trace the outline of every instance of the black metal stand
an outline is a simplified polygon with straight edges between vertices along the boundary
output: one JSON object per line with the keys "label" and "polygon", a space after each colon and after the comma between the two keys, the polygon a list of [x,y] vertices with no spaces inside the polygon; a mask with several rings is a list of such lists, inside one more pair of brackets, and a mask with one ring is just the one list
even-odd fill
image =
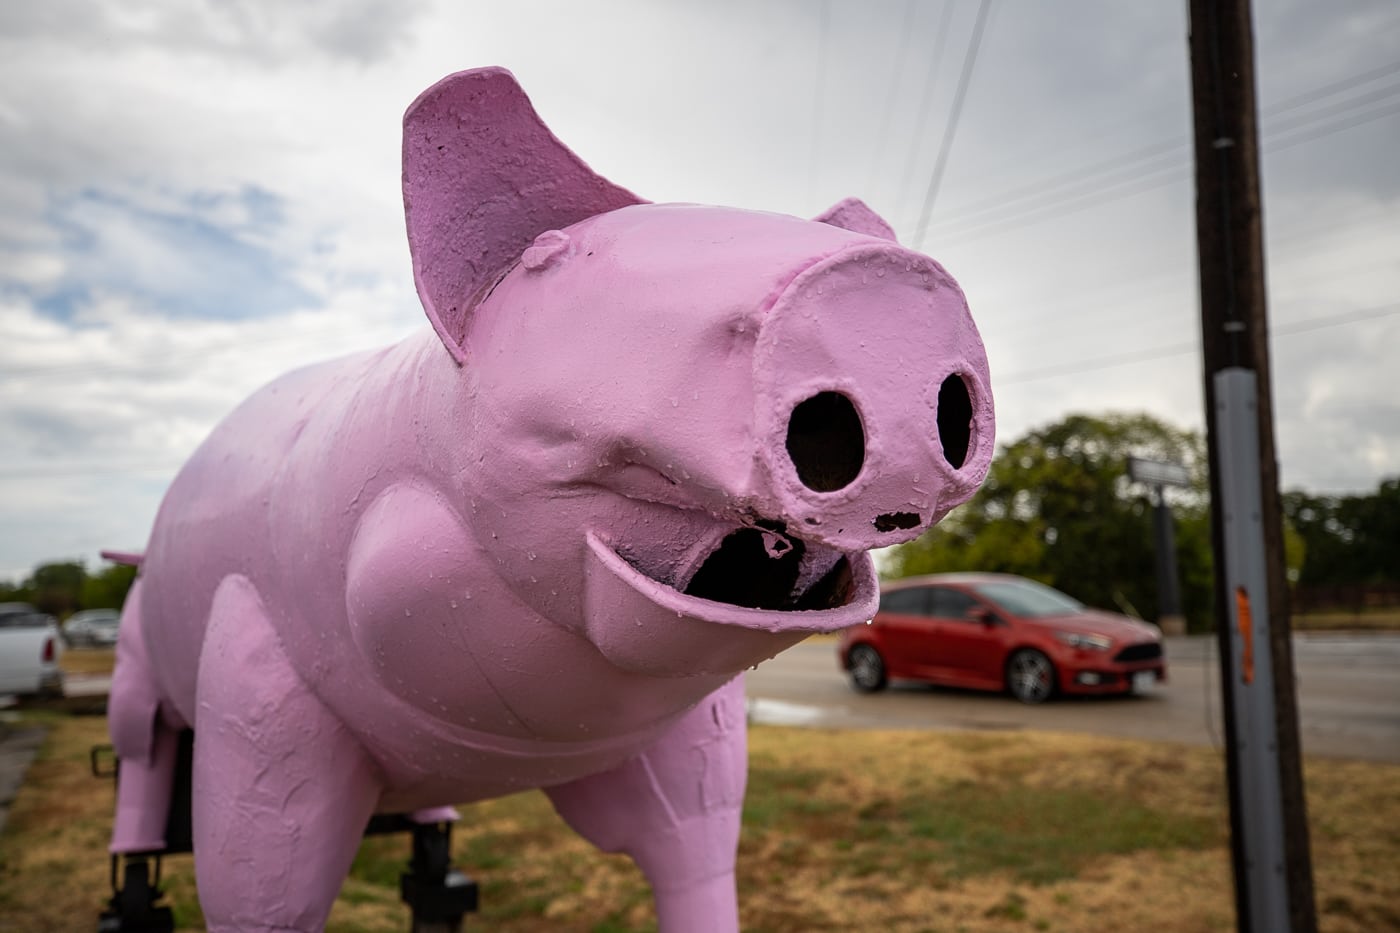
{"label": "black metal stand", "polygon": [[412,857],[409,870],[400,877],[401,898],[412,910],[412,933],[456,933],[461,929],[466,912],[476,912],[478,905],[478,887],[476,882],[451,866],[451,823],[417,824],[412,828]]}
{"label": "black metal stand", "polygon": [[[99,918],[98,933],[173,933],[174,923],[170,907],[159,904],[164,892],[159,889],[161,856],[192,851],[190,795],[193,751],[193,732],[181,733],[170,810],[167,819],[165,850],[111,857],[112,896]],[[365,830],[365,836],[405,832],[412,835],[412,853],[409,869],[400,878],[401,898],[411,911],[411,933],[460,933],[466,914],[478,910],[478,883],[451,866],[451,822],[418,824],[402,813],[373,816]],[[96,746],[90,755],[95,776],[118,778],[119,765],[108,746]]]}
{"label": "black metal stand", "polygon": [[[173,915],[169,906],[158,904],[164,893],[159,888],[160,862],[159,856],[149,857],[143,854],[111,857],[111,872],[113,893],[107,908],[99,915],[98,933],[173,933],[175,928]],[[150,871],[150,862],[153,858],[155,865],[154,878]],[[118,885],[119,872],[122,880]]]}

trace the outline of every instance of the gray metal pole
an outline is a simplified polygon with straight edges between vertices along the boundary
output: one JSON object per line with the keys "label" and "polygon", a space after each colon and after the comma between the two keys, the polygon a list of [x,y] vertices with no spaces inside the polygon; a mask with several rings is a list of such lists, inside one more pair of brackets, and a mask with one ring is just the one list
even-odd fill
{"label": "gray metal pole", "polygon": [[1282,933],[1291,929],[1286,866],[1286,853],[1270,630],[1270,613],[1258,448],[1257,378],[1254,371],[1234,366],[1215,373],[1216,422],[1221,468],[1220,490],[1224,527],[1224,575],[1234,669],[1222,678],[1235,714],[1234,744],[1240,783],[1248,791],[1240,795],[1242,843],[1252,931]]}

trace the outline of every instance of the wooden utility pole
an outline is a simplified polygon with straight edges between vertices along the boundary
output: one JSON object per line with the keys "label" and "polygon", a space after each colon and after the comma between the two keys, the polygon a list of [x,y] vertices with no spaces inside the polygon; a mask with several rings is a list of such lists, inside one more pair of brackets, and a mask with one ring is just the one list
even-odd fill
{"label": "wooden utility pole", "polygon": [[1274,439],[1264,275],[1250,0],[1189,0],[1197,196],[1196,207],[1206,408],[1216,581],[1216,612],[1224,703],[1238,930],[1254,933],[1315,933],[1316,923],[1305,796],[1302,778],[1280,499]]}

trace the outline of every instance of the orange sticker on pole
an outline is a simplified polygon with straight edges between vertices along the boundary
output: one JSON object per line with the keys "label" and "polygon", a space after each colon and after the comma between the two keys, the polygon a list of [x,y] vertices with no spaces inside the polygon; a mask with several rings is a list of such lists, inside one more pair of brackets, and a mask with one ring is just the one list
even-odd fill
{"label": "orange sticker on pole", "polygon": [[1241,586],[1236,588],[1236,618],[1237,626],[1243,645],[1241,661],[1243,683],[1251,685],[1254,678],[1254,654],[1252,617],[1249,597],[1245,588]]}

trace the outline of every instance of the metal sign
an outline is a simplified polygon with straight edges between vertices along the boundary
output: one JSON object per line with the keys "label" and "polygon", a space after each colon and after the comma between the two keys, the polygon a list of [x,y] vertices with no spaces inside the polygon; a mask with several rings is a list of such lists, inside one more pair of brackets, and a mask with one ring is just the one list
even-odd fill
{"label": "metal sign", "polygon": [[1128,460],[1128,475],[1133,481],[1155,486],[1189,487],[1191,483],[1190,474],[1186,466],[1180,463],[1149,460],[1130,456]]}

